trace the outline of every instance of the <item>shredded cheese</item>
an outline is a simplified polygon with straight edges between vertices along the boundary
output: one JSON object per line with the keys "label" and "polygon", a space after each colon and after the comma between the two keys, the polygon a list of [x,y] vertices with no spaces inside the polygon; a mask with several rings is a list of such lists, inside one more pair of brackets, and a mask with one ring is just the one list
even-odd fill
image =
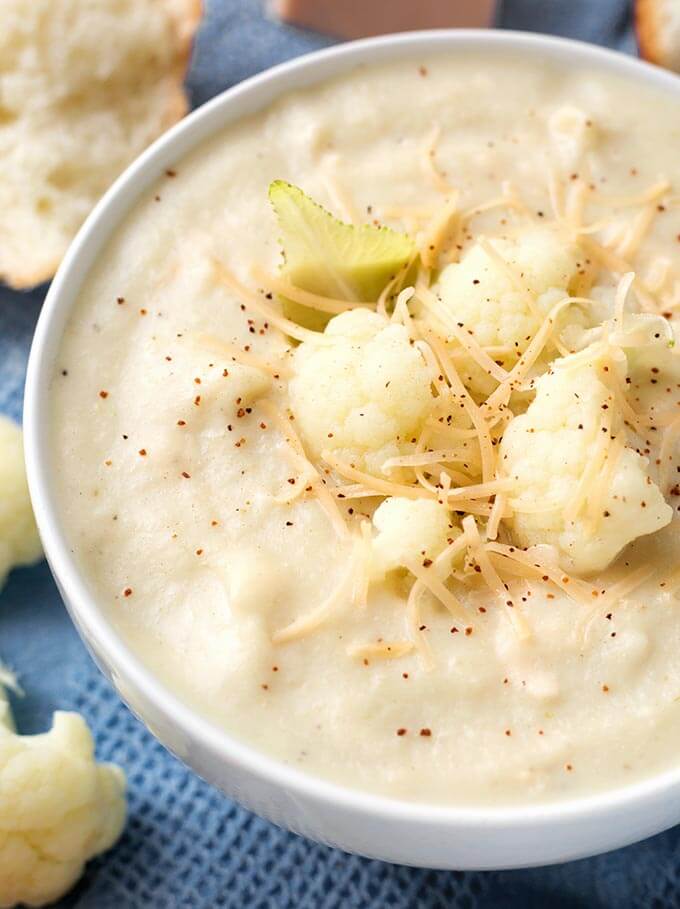
{"label": "shredded cheese", "polygon": [[436,575],[432,567],[426,568],[421,566],[414,562],[409,562],[405,565],[408,570],[424,588],[428,590],[457,620],[464,622],[468,619],[465,610],[459,601]]}
{"label": "shredded cheese", "polygon": [[436,150],[441,134],[441,129],[438,123],[435,125],[426,139],[423,148],[423,169],[435,188],[444,195],[452,195],[455,191],[446,178],[445,174],[440,171],[436,162]]}
{"label": "shredded cheese", "polygon": [[337,586],[321,604],[310,612],[296,619],[272,635],[272,643],[277,644],[283,644],[292,642],[308,635],[322,626],[342,605],[346,605],[350,598],[346,596],[348,587],[352,587],[357,568],[357,555],[355,551],[350,558],[345,572]]}
{"label": "shredded cheese", "polygon": [[264,287],[303,306],[333,315],[339,314],[351,309],[361,308],[374,309],[377,302],[366,302],[351,300],[344,300],[334,299],[299,288],[283,277],[271,274],[255,266],[251,270],[252,277]]}
{"label": "shredded cheese", "polygon": [[416,648],[412,641],[379,641],[379,642],[355,645],[347,649],[348,653],[351,657],[363,660],[379,659],[380,660],[390,660],[397,659],[409,654]]}
{"label": "shredded cheese", "polygon": [[660,485],[662,491],[666,490],[670,484],[670,473],[673,463],[678,459],[678,440],[680,437],[680,416],[676,416],[669,425],[665,428],[658,454]]}
{"label": "shredded cheese", "polygon": [[342,539],[348,535],[348,528],[335,500],[329,491],[317,470],[307,457],[302,444],[291,424],[290,420],[286,420],[269,401],[259,401],[258,406],[266,412],[271,420],[277,425],[289,447],[289,451],[306,475],[314,477],[306,485],[311,485],[321,505],[326,512],[338,536]]}
{"label": "shredded cheese", "polygon": [[489,482],[495,474],[495,455],[490,433],[489,425],[463,384],[451,359],[441,341],[431,333],[428,333],[428,342],[439,361],[453,393],[462,403],[476,431],[479,443],[482,462],[482,477],[484,482]]}
{"label": "shredded cheese", "polygon": [[419,246],[420,258],[425,268],[431,269],[436,267],[440,257],[445,250],[447,243],[454,245],[460,222],[460,214],[458,206],[458,192],[452,192],[441,207],[420,239]]}
{"label": "shredded cheese", "polygon": [[213,335],[202,333],[195,337],[196,344],[205,349],[210,350],[217,354],[242,365],[257,369],[268,374],[276,379],[292,375],[290,369],[281,362],[273,364],[256,355],[250,351],[244,351],[232,343]]}
{"label": "shredded cheese", "polygon": [[495,553],[529,569],[531,573],[526,577],[535,577],[538,569],[541,573],[541,579],[552,583],[572,598],[583,604],[588,606],[592,605],[593,599],[599,596],[599,591],[584,582],[574,578],[555,566],[548,564],[533,553],[529,553],[517,547],[505,544],[493,542],[488,542],[484,549],[489,553]]}
{"label": "shredded cheese", "polygon": [[481,368],[486,373],[501,382],[507,377],[507,371],[492,359],[484,349],[476,340],[472,332],[461,327],[455,320],[453,314],[448,312],[442,302],[432,291],[420,284],[416,288],[415,292],[418,300],[425,306],[427,310],[437,317],[451,334]]}
{"label": "shredded cheese", "polygon": [[285,334],[300,342],[309,341],[316,343],[329,343],[322,333],[311,331],[302,327],[283,316],[272,307],[267,305],[258,294],[247,289],[230,271],[226,266],[215,258],[212,258],[212,264],[220,282],[226,287],[248,308],[256,312],[277,327]]}
{"label": "shredded cheese", "polygon": [[421,628],[421,622],[419,601],[424,587],[416,580],[412,586],[407,600],[406,611],[407,629],[412,642],[418,653],[425,671],[429,671],[435,666],[431,648]]}
{"label": "shredded cheese", "polygon": [[502,602],[507,617],[520,639],[527,639],[531,634],[525,618],[510,596],[507,585],[503,581],[494,567],[482,542],[475,519],[472,515],[466,515],[462,522],[469,541],[472,554],[481,571],[482,577],[491,590],[497,595]]}
{"label": "shredded cheese", "polygon": [[518,389],[519,385],[526,377],[529,371],[539,358],[549,339],[557,317],[564,308],[575,303],[587,303],[592,302],[585,298],[567,297],[552,307],[528,346],[506,378],[482,405],[486,412],[494,411],[508,402],[513,391]]}

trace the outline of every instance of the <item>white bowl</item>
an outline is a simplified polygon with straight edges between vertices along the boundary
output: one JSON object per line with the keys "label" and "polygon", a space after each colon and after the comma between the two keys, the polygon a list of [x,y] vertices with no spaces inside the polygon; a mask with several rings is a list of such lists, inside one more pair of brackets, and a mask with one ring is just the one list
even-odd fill
{"label": "white bowl", "polygon": [[276,67],[227,91],[186,118],[155,143],[120,178],[97,205],[70,248],[46,298],[33,341],[28,370],[24,417],[27,468],[32,501],[47,557],[69,612],[94,658],[124,700],[160,741],[204,778],[263,817],[314,839],[375,858],[427,867],[466,869],[510,868],[563,861],[619,847],[665,829],[680,820],[680,768],[619,790],[580,799],[527,807],[463,808],[403,802],[344,788],[289,767],[248,746],[187,707],[159,681],[115,631],[81,573],[65,538],[51,482],[48,427],[49,387],[63,329],[86,273],[125,214],[167,167],[224,126],[265,106],[287,91],[316,83],[362,63],[448,52],[453,53],[517,51],[539,62],[548,58],[636,77],[641,82],[680,97],[680,79],[630,58],[591,46],[555,38],[510,32],[440,31],[389,36],[332,47]]}

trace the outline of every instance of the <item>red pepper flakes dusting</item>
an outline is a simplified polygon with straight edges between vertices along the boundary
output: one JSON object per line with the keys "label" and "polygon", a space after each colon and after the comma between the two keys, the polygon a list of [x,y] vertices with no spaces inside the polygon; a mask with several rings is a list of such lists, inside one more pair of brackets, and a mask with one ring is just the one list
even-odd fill
{"label": "red pepper flakes dusting", "polygon": [[201,556],[202,555],[204,550],[202,548],[196,550],[196,554],[197,556]]}
{"label": "red pepper flakes dusting", "polygon": [[609,691],[610,690],[608,685],[604,684],[602,686],[602,690],[604,693],[608,693]]}
{"label": "red pepper flakes dusting", "polygon": [[269,688],[268,684],[264,683],[261,686],[262,689],[264,690],[268,690]]}
{"label": "red pepper flakes dusting", "polygon": [[235,447],[239,448],[246,443],[246,438],[242,437],[235,443]]}
{"label": "red pepper flakes dusting", "polygon": [[419,735],[423,737],[430,737],[432,734],[430,729],[426,727],[420,729]]}
{"label": "red pepper flakes dusting", "polygon": [[147,453],[146,449],[143,448],[138,451],[139,455],[143,457],[147,455]]}
{"label": "red pepper flakes dusting", "polygon": [[422,65],[421,64],[418,68],[418,72],[421,77],[426,77],[428,74],[428,70],[426,66]]}
{"label": "red pepper flakes dusting", "polygon": [[450,633],[453,634],[454,634],[458,633],[459,629],[455,626],[452,626],[450,629]]}
{"label": "red pepper flakes dusting", "polygon": [[110,466],[112,465],[112,461],[109,459],[108,459],[104,462],[106,466]]}
{"label": "red pepper flakes dusting", "polygon": [[184,471],[181,474],[182,477],[186,479],[188,479],[190,478],[190,474],[188,472]]}
{"label": "red pepper flakes dusting", "polygon": [[167,169],[166,168],[165,173],[167,177],[172,178],[176,177],[177,175],[176,171],[172,169]]}
{"label": "red pepper flakes dusting", "polygon": [[396,733],[398,737],[399,736],[403,736],[408,732],[407,731],[404,727],[397,729]]}
{"label": "red pepper flakes dusting", "polygon": [[201,385],[201,381],[200,377],[195,377],[194,379],[194,383],[197,384]]}
{"label": "red pepper flakes dusting", "polygon": [[471,626],[469,626],[465,628],[465,635],[468,636],[472,635],[473,631],[473,627]]}
{"label": "red pepper flakes dusting", "polygon": [[288,478],[287,481],[289,484],[293,485],[296,483],[296,479],[294,478]]}
{"label": "red pepper flakes dusting", "polygon": [[139,310],[139,314],[142,316],[146,316],[147,314],[147,310],[146,308],[142,308]]}
{"label": "red pepper flakes dusting", "polygon": [[100,398],[105,399],[109,396],[109,392],[105,390],[100,390],[99,393]]}
{"label": "red pepper flakes dusting", "polygon": [[128,587],[124,589],[123,594],[126,598],[131,596],[133,592],[132,587]]}
{"label": "red pepper flakes dusting", "polygon": [[408,679],[409,677],[409,676],[408,672],[404,672],[403,671],[402,676],[404,679]]}
{"label": "red pepper flakes dusting", "polygon": [[261,421],[259,425],[262,430],[268,429],[267,428],[267,424]]}
{"label": "red pepper flakes dusting", "polygon": [[116,299],[117,304],[119,305],[123,305],[125,302],[125,298],[121,296],[118,296]]}
{"label": "red pepper flakes dusting", "polygon": [[243,408],[239,408],[237,412],[237,418],[243,418],[245,415],[245,411]]}
{"label": "red pepper flakes dusting", "polygon": [[432,564],[432,560],[428,558],[425,558],[422,563],[422,567],[429,568]]}
{"label": "red pepper flakes dusting", "polygon": [[512,733],[510,729],[506,729],[504,734],[508,737],[509,737],[513,734]]}
{"label": "red pepper flakes dusting", "polygon": [[180,419],[180,420],[177,421],[177,425],[180,426],[184,426],[186,425],[186,421]]}
{"label": "red pepper flakes dusting", "polygon": [[201,397],[202,396],[198,395],[194,398],[194,402],[193,402],[195,406],[200,406],[201,398]]}
{"label": "red pepper flakes dusting", "polygon": [[224,368],[222,374],[223,377],[228,377],[229,375],[228,369]]}
{"label": "red pepper flakes dusting", "polygon": [[569,772],[573,770],[573,765],[569,763],[568,762],[565,766],[565,770]]}

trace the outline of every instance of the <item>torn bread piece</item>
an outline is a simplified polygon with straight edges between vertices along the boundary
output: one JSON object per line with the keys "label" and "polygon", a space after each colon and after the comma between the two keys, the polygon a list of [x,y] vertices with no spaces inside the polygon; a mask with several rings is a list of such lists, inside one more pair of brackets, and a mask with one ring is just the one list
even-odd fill
{"label": "torn bread piece", "polygon": [[640,55],[648,61],[680,72],[680,0],[636,0],[635,9],[635,21]]}
{"label": "torn bread piece", "polygon": [[158,136],[187,112],[187,100],[182,84],[188,63],[192,40],[201,12],[200,0],[91,0],[86,5],[74,0],[4,0],[0,33],[0,178],[0,278],[15,288],[28,288],[52,277],[70,241],[97,200],[128,164]]}

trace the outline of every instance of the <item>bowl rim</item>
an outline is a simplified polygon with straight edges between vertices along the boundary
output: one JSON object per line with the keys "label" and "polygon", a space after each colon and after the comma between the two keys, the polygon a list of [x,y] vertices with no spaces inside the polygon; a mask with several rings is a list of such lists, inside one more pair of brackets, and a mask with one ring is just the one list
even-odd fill
{"label": "bowl rim", "polygon": [[[200,742],[215,756],[292,795],[330,807],[342,807],[355,816],[455,828],[525,829],[540,824],[553,826],[577,819],[603,817],[652,800],[673,789],[680,794],[680,765],[631,784],[578,797],[528,805],[444,805],[400,799],[350,787],[295,768],[238,738],[197,712],[162,682],[117,632],[91,594],[61,525],[49,477],[49,388],[56,353],[67,316],[77,298],[83,280],[101,250],[143,192],[177,157],[176,146],[184,141],[181,156],[230,123],[262,109],[286,92],[319,83],[362,64],[457,50],[468,52],[527,52],[534,58],[575,59],[607,72],[642,76],[645,84],[680,94],[680,77],[619,52],[571,39],[525,32],[472,29],[453,29],[385,35],[331,46],[285,61],[230,87],[195,110],[158,139],[122,173],[96,205],[71,244],[45,298],[34,335],[28,363],[24,405],[25,458],[31,498],[45,553],[78,631],[86,630],[99,646],[98,650],[118,666],[125,666],[125,677],[166,715],[171,715],[186,739]],[[263,103],[248,106],[247,97],[274,85],[279,85]],[[219,115],[243,99],[247,110],[233,118]]]}

